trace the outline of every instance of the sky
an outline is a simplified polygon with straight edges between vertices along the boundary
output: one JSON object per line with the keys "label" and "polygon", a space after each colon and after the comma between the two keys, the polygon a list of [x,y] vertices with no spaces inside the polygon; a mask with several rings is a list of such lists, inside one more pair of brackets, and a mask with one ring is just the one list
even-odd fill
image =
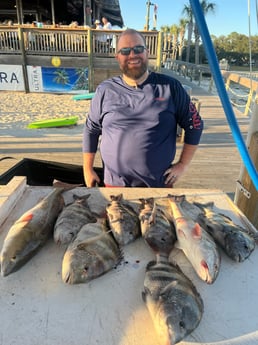
{"label": "sky", "polygon": [[[209,0],[209,2],[215,4],[215,12],[207,14],[205,18],[210,35],[214,35],[218,37],[222,35],[226,36],[233,32],[235,32],[249,36],[249,25],[251,35],[258,35],[258,26],[256,12],[256,0]],[[119,0],[121,12],[125,26],[139,30],[143,30],[146,20],[147,8],[146,4],[147,0]],[[157,30],[159,30],[161,26],[177,24],[178,25],[180,20],[183,16],[182,12],[185,4],[189,4],[189,0],[154,0],[150,3],[158,5],[157,16]],[[150,13],[149,28],[153,29],[153,12],[154,6],[150,6]],[[250,13],[248,9],[248,2],[250,5]]]}

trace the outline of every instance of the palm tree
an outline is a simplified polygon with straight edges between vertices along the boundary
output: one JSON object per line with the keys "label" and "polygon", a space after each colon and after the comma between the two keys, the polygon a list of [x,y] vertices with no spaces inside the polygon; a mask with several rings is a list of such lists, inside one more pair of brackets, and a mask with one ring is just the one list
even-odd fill
{"label": "palm tree", "polygon": [[[187,46],[186,61],[189,62],[190,58],[190,50],[192,35],[192,34],[194,30],[195,42],[195,64],[199,64],[199,50],[200,36],[198,28],[196,23],[194,20],[193,13],[190,2],[186,5],[185,4],[182,13],[186,15],[186,19],[188,24],[188,39]],[[215,7],[216,5],[215,3],[211,3],[206,0],[202,0],[200,3],[204,16],[211,11],[214,12]]]}
{"label": "palm tree", "polygon": [[161,32],[163,32],[164,41],[163,44],[163,51],[165,55],[163,57],[163,62],[165,62],[169,55],[170,45],[170,37],[169,39],[170,27],[167,25],[164,26],[160,26],[162,27],[160,28]]}
{"label": "palm tree", "polygon": [[[194,26],[195,45],[195,64],[199,64],[200,63],[199,58],[200,37],[200,35],[198,27],[195,21]],[[215,6],[216,6],[215,3],[211,3],[205,0],[202,0],[200,4],[204,15],[205,16],[210,12],[214,12]]]}
{"label": "palm tree", "polygon": [[182,14],[186,16],[187,28],[188,34],[187,43],[186,58],[186,62],[189,62],[190,58],[190,50],[192,37],[193,29],[193,14],[191,6],[189,1],[189,4],[187,5],[185,4],[183,9]]}
{"label": "palm tree", "polygon": [[176,60],[177,56],[178,47],[178,43],[179,27],[175,24],[170,27],[170,31],[172,43],[172,57],[171,55],[172,60]]}
{"label": "palm tree", "polygon": [[180,19],[179,24],[179,30],[178,47],[178,59],[181,60],[182,60],[182,57],[183,49],[185,45],[185,35],[187,23],[187,20],[183,19]]}

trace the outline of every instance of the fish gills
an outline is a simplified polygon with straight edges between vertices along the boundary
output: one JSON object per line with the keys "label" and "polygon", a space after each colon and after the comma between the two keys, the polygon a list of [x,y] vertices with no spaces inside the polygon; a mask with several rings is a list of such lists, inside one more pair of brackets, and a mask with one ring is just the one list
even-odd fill
{"label": "fish gills", "polygon": [[176,241],[176,237],[175,230],[173,225],[167,218],[165,214],[157,205],[154,198],[150,198],[144,199],[139,199],[141,203],[139,213],[140,224],[142,236],[148,245],[149,245],[156,255],[159,255],[164,257],[168,257]]}
{"label": "fish gills", "polygon": [[199,215],[198,220],[204,228],[214,239],[221,247],[228,256],[233,260],[237,262],[242,262],[249,257],[255,248],[255,242],[254,238],[249,235],[243,228],[233,222],[232,219],[223,214],[217,212],[213,210],[214,203],[209,203],[205,204],[195,203],[204,211]]}
{"label": "fish gills", "polygon": [[216,279],[219,272],[221,257],[215,242],[211,236],[197,223],[187,216],[182,207],[181,204],[185,198],[185,195],[178,196],[168,195],[168,199],[171,209],[176,230],[177,240],[176,246],[182,250],[192,265],[199,277],[204,281],[209,284],[213,283]]}
{"label": "fish gills", "polygon": [[140,235],[140,224],[139,220],[138,215],[131,205],[123,199],[123,194],[117,195],[111,195],[110,197],[111,201],[106,208],[109,225],[115,238],[119,245],[123,246],[132,242],[136,240]]}
{"label": "fish gills", "polygon": [[203,312],[203,302],[201,297],[193,284],[183,273],[178,266],[167,261],[159,262],[152,261],[147,264],[144,282],[144,289],[142,293],[142,297],[148,309],[153,322],[161,344],[172,345],[178,343],[193,331],[197,327],[201,320]]}
{"label": "fish gills", "polygon": [[57,218],[64,205],[64,201],[61,194],[63,190],[62,188],[56,188],[34,207],[29,210],[20,217],[13,225],[8,232],[4,240],[0,256],[1,268],[1,275],[6,276],[20,268],[24,264],[41,248],[53,232],[54,225]]}
{"label": "fish gills", "polygon": [[104,230],[103,224],[98,221],[97,223],[89,223],[83,226],[73,241],[69,244],[64,256],[62,264],[62,281],[69,284],[86,283],[102,275],[118,265],[122,258],[122,253],[112,236]]}
{"label": "fish gills", "polygon": [[89,223],[93,223],[97,221],[97,219],[91,211],[87,201],[91,194],[87,194],[87,195],[79,197],[79,196],[73,194],[74,202],[65,207],[60,214],[55,224],[54,231],[54,239],[55,243],[63,245],[64,244],[68,244],[72,241],[79,231],[83,225]]}

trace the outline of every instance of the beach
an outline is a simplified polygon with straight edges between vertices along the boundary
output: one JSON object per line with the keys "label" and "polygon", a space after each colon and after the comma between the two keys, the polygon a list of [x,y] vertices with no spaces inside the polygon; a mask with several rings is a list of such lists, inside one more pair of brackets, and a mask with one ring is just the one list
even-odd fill
{"label": "beach", "polygon": [[[22,92],[0,92],[0,100],[1,104],[0,111],[0,175],[24,158],[36,159],[66,163],[82,165],[82,136],[83,128],[90,104],[90,100],[83,100],[77,101],[73,100],[71,94],[24,93]],[[37,129],[27,129],[28,124],[32,122],[56,118],[69,117],[71,116],[78,116],[78,120],[77,125],[66,127],[47,128]],[[96,164],[99,164],[97,159]]]}
{"label": "beach", "polygon": [[84,122],[89,109],[90,101],[86,100],[77,101],[73,100],[71,94],[60,94],[34,93],[12,92],[8,92],[0,91],[0,98],[1,107],[0,112],[0,135],[15,135],[19,136],[23,133],[28,133],[38,135],[40,132],[34,132],[26,128],[29,123],[42,120],[74,116],[79,116],[78,125],[82,125]]}

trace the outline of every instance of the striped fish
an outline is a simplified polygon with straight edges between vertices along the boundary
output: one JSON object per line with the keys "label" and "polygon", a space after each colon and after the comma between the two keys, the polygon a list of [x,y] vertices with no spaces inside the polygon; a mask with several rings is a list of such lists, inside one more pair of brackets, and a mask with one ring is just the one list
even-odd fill
{"label": "striped fish", "polygon": [[147,307],[154,324],[155,328],[160,340],[160,344],[164,344],[168,345],[178,343],[194,330],[200,322],[203,314],[203,302],[201,297],[192,282],[183,273],[178,266],[167,261],[162,261],[158,262],[152,261],[147,264],[144,282],[144,289],[142,293],[142,297]]}
{"label": "striped fish", "polygon": [[81,197],[73,194],[74,202],[66,206],[59,215],[55,224],[54,231],[54,239],[55,243],[60,244],[68,244],[72,241],[79,231],[83,225],[89,223],[93,223],[97,221],[97,219],[92,213],[88,204],[88,198],[90,197],[90,193]]}
{"label": "striped fish", "polygon": [[89,223],[83,226],[73,241],[69,244],[62,261],[62,278],[63,282],[71,284],[86,283],[100,276],[109,271],[117,265],[118,265],[122,258],[122,254],[118,246],[110,233],[107,232],[103,221],[98,220],[96,223]]}
{"label": "striped fish", "polygon": [[134,209],[130,204],[130,203],[125,201],[122,194],[117,195],[111,195],[110,197],[111,201],[106,208],[109,225],[114,236],[119,245],[123,246],[132,242],[141,235],[140,228],[140,224],[137,212]]}

